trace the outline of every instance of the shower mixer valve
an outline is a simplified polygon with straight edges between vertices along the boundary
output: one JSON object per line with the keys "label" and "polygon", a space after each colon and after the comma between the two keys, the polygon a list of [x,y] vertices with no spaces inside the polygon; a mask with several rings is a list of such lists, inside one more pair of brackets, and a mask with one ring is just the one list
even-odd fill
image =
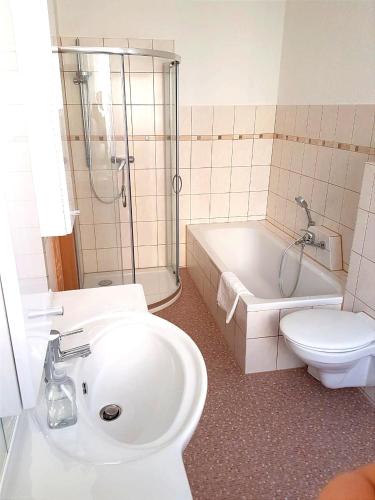
{"label": "shower mixer valve", "polygon": [[316,237],[315,233],[314,233],[308,229],[302,229],[300,230],[305,232],[304,233],[297,241],[296,239],[295,245],[299,245],[302,244],[312,246],[323,249],[327,248],[326,247],[326,245],[324,241],[316,241]]}

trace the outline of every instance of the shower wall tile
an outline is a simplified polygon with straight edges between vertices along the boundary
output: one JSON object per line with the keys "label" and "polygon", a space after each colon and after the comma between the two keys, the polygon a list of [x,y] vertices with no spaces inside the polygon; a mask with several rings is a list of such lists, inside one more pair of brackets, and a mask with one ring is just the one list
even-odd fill
{"label": "shower wall tile", "polygon": [[348,269],[355,222],[365,162],[371,160],[370,149],[374,125],[375,109],[374,105],[349,105],[327,106],[315,105],[311,106],[277,106],[275,124],[276,137],[273,142],[267,214],[268,219],[289,234],[294,235],[305,223],[304,211],[298,207],[292,208],[295,194],[301,194],[312,207],[314,221],[338,233],[342,237],[343,260],[344,270]]}
{"label": "shower wall tile", "polygon": [[344,309],[356,312],[363,311],[375,319],[375,289],[373,285],[375,278],[375,202],[373,205],[371,200],[375,200],[375,163],[366,163],[361,192],[361,200],[357,215],[353,245],[351,252],[349,271],[344,301]]}

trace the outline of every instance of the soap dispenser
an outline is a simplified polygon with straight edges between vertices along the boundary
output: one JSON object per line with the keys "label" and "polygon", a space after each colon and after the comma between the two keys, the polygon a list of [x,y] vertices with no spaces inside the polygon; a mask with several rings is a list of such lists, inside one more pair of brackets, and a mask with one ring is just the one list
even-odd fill
{"label": "soap dispenser", "polygon": [[67,376],[66,371],[63,369],[54,368],[53,371],[51,380],[47,383],[45,392],[47,405],[47,420],[48,426],[52,429],[58,429],[73,425],[77,422],[77,411],[75,386],[73,380]]}

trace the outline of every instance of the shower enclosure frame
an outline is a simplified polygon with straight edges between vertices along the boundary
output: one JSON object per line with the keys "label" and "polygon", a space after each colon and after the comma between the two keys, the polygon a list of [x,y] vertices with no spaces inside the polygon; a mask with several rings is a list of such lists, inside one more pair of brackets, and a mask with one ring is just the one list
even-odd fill
{"label": "shower enclosure frame", "polygon": [[[175,195],[175,265],[176,286],[180,287],[179,264],[179,194],[182,188],[182,179],[179,172],[179,65],[181,61],[180,56],[172,52],[151,49],[129,48],[103,47],[90,47],[77,45],[75,46],[54,46],[51,51],[58,54],[95,55],[121,56],[121,70],[122,90],[124,114],[124,135],[125,155],[126,165],[128,176],[128,192],[129,198],[128,203],[130,227],[131,258],[132,262],[132,282],[136,283],[135,251],[133,223],[134,224],[132,205],[132,191],[130,167],[129,142],[127,119],[127,100],[125,80],[125,56],[136,56],[153,57],[165,59],[169,61],[169,77],[171,74],[171,68],[175,68],[174,90],[175,94],[175,134],[170,133],[170,140],[174,139],[175,145],[175,174],[172,179],[172,190]],[[179,287],[174,294],[166,299],[166,303],[179,291]]]}

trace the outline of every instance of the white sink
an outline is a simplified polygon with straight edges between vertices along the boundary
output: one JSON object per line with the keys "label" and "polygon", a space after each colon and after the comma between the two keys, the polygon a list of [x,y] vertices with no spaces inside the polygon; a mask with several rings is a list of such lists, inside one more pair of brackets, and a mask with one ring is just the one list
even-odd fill
{"label": "white sink", "polygon": [[[91,343],[92,354],[86,358],[80,358],[67,363],[68,373],[75,381],[77,392],[78,420],[76,425],[62,429],[50,430],[46,423],[46,410],[43,394],[36,412],[38,423],[47,439],[58,449],[76,461],[98,465],[123,464],[138,461],[140,470],[160,465],[166,460],[176,460],[182,465],[182,453],[197,425],[203,409],[207,390],[207,373],[201,353],[190,337],[174,325],[147,312],[125,312],[93,317],[89,320],[70,325],[72,329],[83,327],[86,333],[78,340]],[[108,404],[115,404],[122,408],[121,415],[114,421],[103,421],[99,411]],[[85,382],[87,393],[83,393],[82,386]]]}
{"label": "white sink", "polygon": [[[41,389],[37,407],[20,415],[7,466],[6,480],[2,488],[3,499],[14,500],[23,498],[63,500],[69,498],[83,500],[105,500],[109,498],[120,498],[126,500],[191,500],[191,493],[182,458],[182,452],[195,430],[203,409],[207,387],[206,369],[200,352],[190,337],[173,325],[149,313],[141,285],[124,285],[113,287],[67,291],[54,293],[53,306],[64,305],[65,315],[54,318],[53,328],[62,332],[83,326],[86,333],[64,338],[65,348],[90,342],[93,353],[87,358],[74,360],[65,364],[69,375],[75,380],[77,390],[78,420],[76,425],[63,429],[50,430],[46,424],[45,382],[41,381]],[[105,422],[98,415],[103,406],[112,403],[120,405],[123,411],[117,420]],[[88,391],[85,396],[81,390],[83,381],[87,384]]]}

